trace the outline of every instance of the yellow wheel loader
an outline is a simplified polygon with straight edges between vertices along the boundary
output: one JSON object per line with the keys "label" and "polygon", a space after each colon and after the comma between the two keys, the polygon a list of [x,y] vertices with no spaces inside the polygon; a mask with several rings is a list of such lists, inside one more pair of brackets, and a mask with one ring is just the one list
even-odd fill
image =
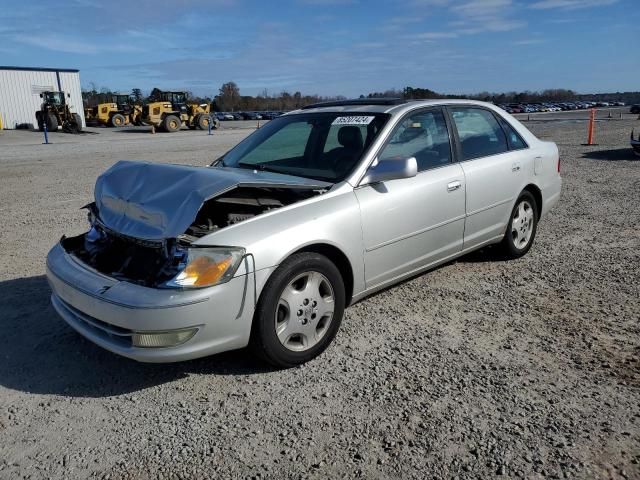
{"label": "yellow wheel loader", "polygon": [[98,124],[110,127],[120,127],[128,125],[142,125],[142,106],[134,104],[131,98],[128,94],[112,94],[108,102],[101,103],[93,108],[93,117]]}
{"label": "yellow wheel loader", "polygon": [[211,116],[210,104],[199,104],[187,101],[187,97],[185,92],[170,92],[164,91],[159,93],[143,107],[142,120],[146,123],[152,125],[156,128],[168,132],[175,132],[179,130],[184,126],[193,129],[197,128],[203,130],[208,129],[211,122],[212,128],[218,128],[218,121]]}
{"label": "yellow wheel loader", "polygon": [[82,129],[82,120],[80,115],[72,112],[66,100],[70,98],[70,94],[64,92],[52,91],[45,91],[39,94],[43,101],[39,110],[35,112],[38,128],[42,131],[46,125],[48,132],[57,132],[59,125],[66,133],[79,133]]}

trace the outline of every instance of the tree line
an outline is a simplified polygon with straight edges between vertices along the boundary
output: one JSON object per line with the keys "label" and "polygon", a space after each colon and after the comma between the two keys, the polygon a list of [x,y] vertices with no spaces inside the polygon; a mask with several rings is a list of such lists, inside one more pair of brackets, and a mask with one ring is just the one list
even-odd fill
{"label": "tree line", "polygon": [[588,94],[581,94],[569,89],[548,89],[540,91],[532,91],[492,93],[486,91],[473,94],[460,95],[439,93],[425,88],[406,87],[402,90],[392,89],[381,92],[373,92],[366,95],[361,95],[360,98],[372,98],[385,97],[411,99],[471,99],[491,102],[496,104],[556,102],[589,101],[620,101],[630,104],[640,102],[640,92],[619,92]]}
{"label": "tree line", "polygon": [[[314,103],[345,99],[343,96],[326,96],[302,94],[298,91],[291,93],[284,91],[277,94],[270,94],[266,89],[256,96],[241,95],[240,90],[235,82],[227,82],[221,86],[216,96],[198,96],[189,91],[185,91],[188,102],[211,104],[214,111],[286,111],[296,109]],[[118,94],[129,94],[135,104],[141,104],[148,103],[155,100],[161,90],[157,88],[152,89],[148,95],[144,95],[141,89],[135,88],[128,92],[118,92],[106,87],[98,88],[94,83],[90,83],[88,87],[82,89],[83,101],[86,107],[92,107],[101,103],[110,102],[113,95]]]}
{"label": "tree line", "polygon": [[[413,99],[441,99],[445,98],[456,99],[467,98],[491,102],[496,104],[574,101],[622,101],[628,104],[640,103],[640,92],[625,92],[586,94],[581,94],[569,89],[548,89],[540,91],[505,92],[499,93],[482,92],[466,95],[444,94],[425,88],[408,86],[403,89],[392,89],[360,95],[360,98],[378,98],[383,97]],[[272,94],[266,89],[254,96],[241,94],[239,86],[233,81],[222,84],[215,96],[197,96],[186,90],[188,102],[211,104],[214,111],[285,111],[297,109],[313,103],[327,101],[344,100],[344,96],[327,96],[303,94],[298,90],[292,93],[285,90]],[[99,88],[91,82],[88,87],[83,88],[82,93],[84,104],[89,107],[108,101],[113,94],[120,93],[105,87]],[[129,94],[135,103],[144,104],[155,99],[160,90],[155,88],[146,96],[140,88],[133,88]]]}

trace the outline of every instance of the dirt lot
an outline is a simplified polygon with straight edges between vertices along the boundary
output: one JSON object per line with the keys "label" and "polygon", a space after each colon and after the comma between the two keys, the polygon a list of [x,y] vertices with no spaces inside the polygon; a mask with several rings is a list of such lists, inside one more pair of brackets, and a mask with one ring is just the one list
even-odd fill
{"label": "dirt lot", "polygon": [[598,122],[597,147],[583,147],[587,126],[579,113],[532,116],[529,126],[538,136],[556,141],[561,149],[564,190],[560,205],[542,222],[533,250],[520,261],[497,261],[490,250],[472,255],[387,290],[349,308],[336,342],[323,356],[302,367],[280,372],[265,367],[242,351],[175,365],[143,365],[115,356],[80,338],[56,316],[49,304],[49,290],[43,274],[45,254],[61,235],[84,231],[86,219],[80,207],[91,200],[95,177],[118,159],[140,159],[205,165],[250,132],[253,124],[241,123],[208,136],[205,131],[150,135],[144,131],[96,129],[83,136],[52,134],[53,145],[42,145],[40,133],[9,131],[0,135],[0,478],[334,478],[351,477],[374,478],[640,478],[640,163],[628,149],[629,131],[640,126],[634,115]]}

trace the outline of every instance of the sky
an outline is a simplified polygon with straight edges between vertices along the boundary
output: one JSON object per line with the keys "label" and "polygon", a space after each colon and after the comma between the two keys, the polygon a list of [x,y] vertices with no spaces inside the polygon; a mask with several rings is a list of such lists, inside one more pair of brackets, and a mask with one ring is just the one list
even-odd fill
{"label": "sky", "polygon": [[0,0],[0,66],[79,68],[83,88],[92,85],[123,91],[139,88],[148,93],[153,87],[190,91],[197,95],[214,96],[224,82],[235,81],[244,95],[300,91],[304,94],[357,96],[371,92],[414,86],[452,94],[569,88],[582,93],[640,90],[640,0],[177,0],[90,0],[30,1]]}

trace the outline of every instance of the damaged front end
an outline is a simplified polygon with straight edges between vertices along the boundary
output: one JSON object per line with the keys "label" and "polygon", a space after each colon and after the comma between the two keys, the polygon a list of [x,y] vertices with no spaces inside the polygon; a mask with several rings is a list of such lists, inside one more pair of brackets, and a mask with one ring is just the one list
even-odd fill
{"label": "damaged front end", "polygon": [[82,235],[62,239],[61,244],[65,251],[93,269],[112,278],[153,288],[202,288],[229,281],[238,269],[246,253],[244,248],[236,246],[206,247],[194,245],[195,241],[216,231],[325,192],[330,184],[271,173],[237,171],[233,169],[225,169],[127,162],[120,162],[99,177],[96,185],[95,202],[87,205],[90,230]]}
{"label": "damaged front end", "polygon": [[95,203],[87,205],[90,230],[82,235],[62,239],[61,244],[67,253],[71,254],[87,265],[99,272],[116,279],[151,287],[160,287],[176,277],[187,259],[188,245],[181,245],[178,239],[150,240],[143,240],[122,235],[109,229],[99,220]]}

